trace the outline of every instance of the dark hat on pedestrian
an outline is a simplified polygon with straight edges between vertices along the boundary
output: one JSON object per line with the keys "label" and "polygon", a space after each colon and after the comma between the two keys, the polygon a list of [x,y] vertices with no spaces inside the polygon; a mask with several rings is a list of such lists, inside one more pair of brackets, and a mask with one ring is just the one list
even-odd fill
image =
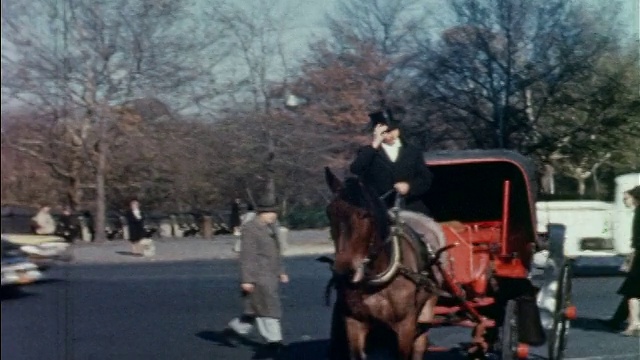
{"label": "dark hat on pedestrian", "polygon": [[392,113],[390,109],[385,109],[385,110],[372,113],[369,114],[371,128],[375,128],[379,124],[386,125],[389,131],[391,130],[398,129],[401,123],[394,118]]}
{"label": "dark hat on pedestrian", "polygon": [[638,186],[637,186],[628,191],[629,194],[638,201],[640,201],[640,185]]}
{"label": "dark hat on pedestrian", "polygon": [[266,212],[278,212],[279,208],[277,199],[273,196],[268,194],[262,196],[257,200],[255,209],[257,213]]}

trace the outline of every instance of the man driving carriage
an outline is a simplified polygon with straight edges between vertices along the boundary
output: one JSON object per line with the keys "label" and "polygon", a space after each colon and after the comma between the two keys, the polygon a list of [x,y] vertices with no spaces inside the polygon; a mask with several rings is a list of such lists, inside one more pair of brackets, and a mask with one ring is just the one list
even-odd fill
{"label": "man driving carriage", "polygon": [[372,189],[378,196],[383,197],[388,208],[392,208],[395,198],[393,192],[402,197],[403,203],[402,210],[399,214],[401,221],[405,223],[418,234],[423,235],[429,232],[437,233],[439,244],[429,244],[434,251],[445,246],[445,239],[440,226],[431,218],[429,210],[423,201],[423,197],[429,189],[433,178],[433,174],[425,163],[422,151],[416,147],[404,141],[401,137],[400,122],[393,118],[389,109],[369,114],[370,124],[373,130],[373,138],[371,144],[361,147],[350,167],[351,172],[358,176],[364,184]]}

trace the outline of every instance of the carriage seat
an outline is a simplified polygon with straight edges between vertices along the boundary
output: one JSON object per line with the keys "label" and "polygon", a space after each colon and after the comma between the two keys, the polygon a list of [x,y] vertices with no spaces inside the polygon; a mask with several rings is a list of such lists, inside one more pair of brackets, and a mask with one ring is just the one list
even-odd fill
{"label": "carriage seat", "polygon": [[450,261],[448,270],[452,276],[455,282],[479,296],[486,293],[491,260],[491,252],[494,248],[493,244],[500,245],[500,222],[495,222],[491,221],[481,222],[464,223],[459,221],[448,221],[440,223],[446,238],[447,245],[456,243],[460,244],[448,251]]}

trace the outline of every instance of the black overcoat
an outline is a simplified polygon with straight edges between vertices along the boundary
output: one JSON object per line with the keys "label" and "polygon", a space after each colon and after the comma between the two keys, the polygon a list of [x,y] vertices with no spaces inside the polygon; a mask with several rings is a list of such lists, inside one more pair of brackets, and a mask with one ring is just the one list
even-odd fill
{"label": "black overcoat", "polygon": [[254,291],[247,296],[245,306],[248,307],[245,312],[261,317],[281,318],[282,314],[279,292],[279,276],[285,272],[281,256],[281,250],[276,226],[269,226],[263,223],[257,217],[243,225],[240,256],[241,283],[251,283],[255,285]]}
{"label": "black overcoat", "polygon": [[125,214],[125,216],[127,223],[129,235],[129,241],[135,243],[141,240],[146,237],[146,232],[144,226],[144,215],[141,211],[139,220],[134,214],[130,208]]}
{"label": "black overcoat", "polygon": [[229,223],[230,223],[230,228],[232,229],[241,225],[240,212],[240,207],[238,203],[234,202],[231,205],[231,211]]}
{"label": "black overcoat", "polygon": [[634,214],[632,232],[632,246],[634,249],[634,253],[633,260],[624,282],[619,289],[617,293],[629,298],[640,298],[640,205],[636,207]]}
{"label": "black overcoat", "polygon": [[[425,163],[422,152],[417,148],[408,144],[402,143],[396,161],[393,163],[381,146],[375,150],[370,144],[360,148],[355,159],[350,166],[351,172],[359,176],[365,185],[371,187],[380,197],[392,189],[396,182],[407,182],[411,188],[405,198],[404,209],[429,215],[429,211],[422,198],[432,184],[433,174]],[[394,196],[388,196],[385,200],[388,207],[393,206]]]}

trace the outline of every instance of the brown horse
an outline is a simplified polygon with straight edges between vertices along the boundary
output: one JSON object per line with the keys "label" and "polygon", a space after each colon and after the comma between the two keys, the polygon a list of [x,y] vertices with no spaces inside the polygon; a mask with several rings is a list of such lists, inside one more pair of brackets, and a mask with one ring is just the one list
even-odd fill
{"label": "brown horse", "polygon": [[[332,322],[331,358],[366,359],[365,347],[367,336],[376,326],[383,325],[396,332],[399,358],[421,360],[427,349],[428,342],[426,330],[434,315],[434,309],[437,298],[437,282],[424,255],[420,253],[419,244],[407,228],[391,226],[390,214],[382,201],[356,178],[349,178],[342,182],[326,167],[325,172],[326,181],[334,196],[327,208],[331,234],[335,247],[332,283],[336,289],[337,295]],[[427,237],[438,236],[433,234],[422,234]]]}

